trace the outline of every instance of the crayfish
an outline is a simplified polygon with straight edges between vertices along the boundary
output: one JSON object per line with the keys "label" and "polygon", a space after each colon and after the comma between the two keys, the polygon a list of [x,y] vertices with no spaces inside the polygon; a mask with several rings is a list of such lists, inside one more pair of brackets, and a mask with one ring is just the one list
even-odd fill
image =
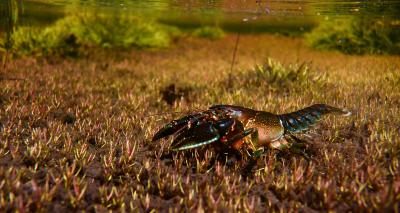
{"label": "crayfish", "polygon": [[207,145],[216,145],[239,151],[241,153],[246,153],[253,157],[261,156],[265,148],[281,150],[288,150],[309,159],[308,155],[301,148],[304,144],[294,134],[300,133],[307,130],[314,125],[326,115],[331,114],[346,116],[352,115],[350,111],[334,107],[324,104],[316,104],[294,112],[283,114],[275,114],[264,111],[260,111],[238,106],[226,105],[216,105],[211,107],[207,110],[190,114],[167,124],[156,133],[152,140],[155,141],[171,135],[176,135],[170,147],[174,151],[190,149],[201,147]]}

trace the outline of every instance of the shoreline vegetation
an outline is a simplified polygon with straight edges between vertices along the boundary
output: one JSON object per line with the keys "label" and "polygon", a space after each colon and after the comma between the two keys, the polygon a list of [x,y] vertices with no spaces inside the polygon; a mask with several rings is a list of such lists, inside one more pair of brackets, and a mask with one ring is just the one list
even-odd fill
{"label": "shoreline vegetation", "polygon": [[[172,211],[255,211],[263,209],[287,211],[389,211],[398,209],[400,189],[400,139],[400,102],[400,61],[399,56],[350,56],[335,52],[315,50],[306,46],[302,39],[268,34],[242,35],[238,50],[233,79],[233,89],[227,87],[231,56],[237,35],[227,33],[223,38],[215,40],[187,37],[180,39],[170,48],[157,51],[130,50],[117,52],[99,50],[80,58],[47,57],[43,58],[27,56],[10,60],[6,74],[26,81],[1,81],[0,93],[0,209],[4,211],[52,211],[65,212],[81,210],[94,211],[118,210],[135,211],[167,210]],[[246,161],[227,156],[213,161],[215,154],[210,147],[198,150],[167,155],[169,141],[151,142],[152,135],[166,122],[183,114],[208,107],[217,103],[235,104],[275,112],[287,112],[316,103],[325,103],[350,109],[354,115],[345,119],[330,117],[322,122],[305,138],[309,143],[313,161],[307,162],[299,156],[270,150],[262,157],[251,174],[245,180],[241,173]]]}
{"label": "shoreline vegetation", "polygon": [[332,18],[318,21],[304,18],[296,21],[286,21],[270,19],[246,23],[236,19],[215,21],[209,20],[202,21],[174,19],[164,19],[156,16],[149,18],[145,15],[139,15],[95,13],[93,12],[70,13],[45,26],[22,26],[16,27],[18,16],[12,17],[5,24],[5,28],[10,30],[0,34],[0,52],[9,52],[14,55],[27,55],[46,56],[53,55],[77,57],[84,54],[88,48],[122,49],[151,49],[156,50],[170,47],[175,41],[183,37],[198,37],[210,39],[221,39],[225,33],[253,34],[264,33],[280,34],[286,36],[303,38],[308,46],[321,50],[336,51],[352,55],[373,54],[400,55],[400,18],[379,18],[375,17],[369,18],[358,17],[348,18]]}
{"label": "shoreline vegetation", "polygon": [[94,48],[117,49],[126,50],[130,48],[139,49],[155,50],[170,47],[173,42],[183,37],[199,37],[213,40],[222,38],[226,32],[249,33],[265,33],[265,29],[269,29],[269,32],[279,33],[283,35],[296,36],[300,35],[304,32],[304,27],[298,27],[301,25],[308,29],[312,26],[312,22],[287,23],[283,24],[270,21],[261,25],[256,23],[235,24],[231,21],[220,24],[209,22],[200,23],[175,20],[166,20],[154,18],[145,18],[145,16],[119,15],[95,14],[91,12],[69,15],[58,19],[54,22],[45,26],[21,26],[14,29],[6,35],[4,34],[0,39],[0,47],[3,52],[7,50],[17,56],[27,55],[44,56],[55,55],[76,57],[80,54],[85,54],[85,50],[89,48]]}

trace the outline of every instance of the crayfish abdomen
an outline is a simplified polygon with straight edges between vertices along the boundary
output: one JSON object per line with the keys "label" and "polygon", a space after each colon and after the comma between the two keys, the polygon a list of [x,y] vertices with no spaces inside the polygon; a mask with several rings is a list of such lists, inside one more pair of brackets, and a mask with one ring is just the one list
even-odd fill
{"label": "crayfish abdomen", "polygon": [[347,116],[351,114],[349,111],[322,104],[317,104],[294,112],[280,115],[238,106],[226,105],[215,105],[204,111],[188,115],[169,123],[159,130],[153,137],[153,141],[166,137],[170,135],[175,135],[175,138],[171,146],[172,150],[182,150],[200,147],[205,145],[218,143],[221,145],[238,150],[244,149],[252,152],[266,148],[278,149],[280,150],[291,147],[298,139],[292,135],[307,130],[325,115],[330,114],[337,114]]}

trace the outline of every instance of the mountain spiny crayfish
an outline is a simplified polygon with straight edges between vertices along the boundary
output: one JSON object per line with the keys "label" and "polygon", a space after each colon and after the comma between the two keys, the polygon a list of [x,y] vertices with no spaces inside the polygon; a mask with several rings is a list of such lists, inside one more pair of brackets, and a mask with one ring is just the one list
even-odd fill
{"label": "mountain spiny crayfish", "polygon": [[283,114],[275,114],[263,111],[259,111],[244,107],[228,105],[215,105],[204,111],[190,114],[179,119],[172,121],[159,130],[154,136],[152,140],[155,141],[171,135],[176,135],[171,145],[171,149],[175,151],[195,148],[210,144],[222,145],[223,147],[236,150],[241,153],[246,152],[253,157],[259,157],[265,148],[281,150],[289,149],[293,153],[299,154],[309,160],[308,156],[301,148],[304,144],[296,137],[292,134],[300,133],[308,129],[319,121],[324,116],[330,114],[335,114],[345,116],[351,115],[350,111],[334,107],[324,104],[316,104],[294,112]]}

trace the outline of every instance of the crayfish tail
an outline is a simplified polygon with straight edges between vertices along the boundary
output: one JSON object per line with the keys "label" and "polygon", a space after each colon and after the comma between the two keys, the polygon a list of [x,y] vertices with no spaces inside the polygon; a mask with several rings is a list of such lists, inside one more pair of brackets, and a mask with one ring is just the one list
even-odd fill
{"label": "crayfish tail", "polygon": [[298,111],[293,112],[279,115],[279,118],[282,124],[286,131],[293,133],[297,133],[308,129],[319,121],[324,115],[331,114],[335,114],[345,116],[350,116],[351,112],[346,109],[341,109],[324,104],[316,104],[311,106],[310,106]]}

